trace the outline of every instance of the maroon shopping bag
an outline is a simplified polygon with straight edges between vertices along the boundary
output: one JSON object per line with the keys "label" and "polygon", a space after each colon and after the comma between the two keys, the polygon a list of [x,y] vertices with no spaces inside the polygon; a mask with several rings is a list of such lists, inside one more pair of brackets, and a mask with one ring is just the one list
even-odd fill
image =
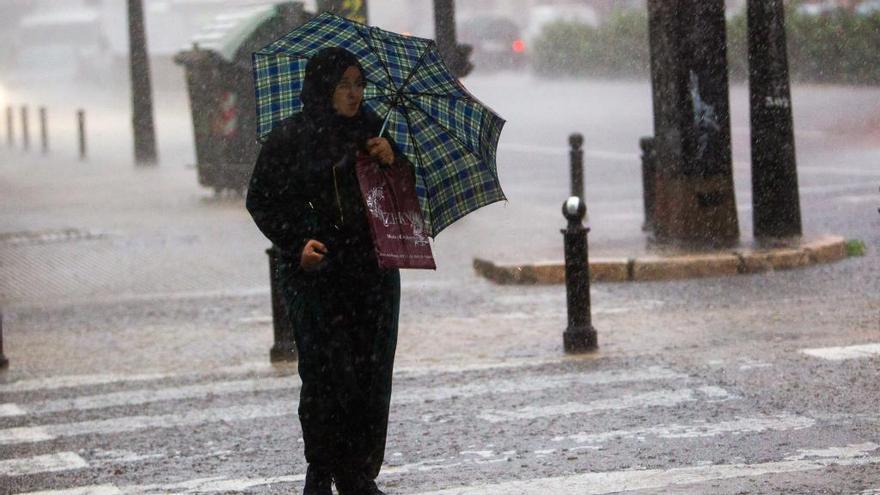
{"label": "maroon shopping bag", "polygon": [[412,170],[408,165],[395,163],[389,166],[380,165],[377,161],[366,155],[360,154],[357,159],[356,170],[358,181],[366,207],[374,246],[380,268],[437,269],[429,242],[426,226],[415,191],[415,184]]}

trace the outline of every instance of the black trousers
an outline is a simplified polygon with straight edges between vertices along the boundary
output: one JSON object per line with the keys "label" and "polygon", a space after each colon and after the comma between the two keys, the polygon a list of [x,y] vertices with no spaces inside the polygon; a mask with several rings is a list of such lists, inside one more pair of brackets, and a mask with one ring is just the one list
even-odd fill
{"label": "black trousers", "polygon": [[305,459],[311,464],[322,465],[334,470],[360,471],[371,479],[375,479],[383,464],[392,385],[393,364],[397,340],[400,292],[400,279],[398,270],[371,269],[364,273],[338,273],[334,270],[305,275],[289,284],[285,294],[299,356],[298,369],[302,384],[298,410],[303,432]]}

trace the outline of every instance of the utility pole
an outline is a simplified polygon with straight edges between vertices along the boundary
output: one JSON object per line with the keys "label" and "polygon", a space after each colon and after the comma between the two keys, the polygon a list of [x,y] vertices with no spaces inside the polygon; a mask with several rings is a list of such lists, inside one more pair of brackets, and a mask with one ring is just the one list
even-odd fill
{"label": "utility pole", "polygon": [[460,78],[468,74],[474,68],[468,59],[473,48],[469,45],[459,45],[457,42],[455,16],[455,0],[434,0],[434,12],[435,38],[438,50],[455,76]]}
{"label": "utility pole", "polygon": [[350,20],[364,24],[368,24],[368,17],[367,0],[317,0],[317,9],[319,12],[328,11]]}
{"label": "utility pole", "polygon": [[802,236],[802,232],[788,66],[783,0],[749,0],[747,5],[749,78],[751,133],[751,162],[754,238],[759,241]]}
{"label": "utility pole", "polygon": [[654,240],[659,244],[690,248],[723,248],[735,246],[740,239],[733,183],[727,67],[724,0],[648,0],[654,109],[655,155],[653,228]]}
{"label": "utility pole", "polygon": [[152,165],[157,163],[157,157],[153,113],[152,94],[149,62],[144,24],[143,9],[141,0],[128,0],[130,63],[130,71],[132,102],[132,117],[135,159],[136,164]]}

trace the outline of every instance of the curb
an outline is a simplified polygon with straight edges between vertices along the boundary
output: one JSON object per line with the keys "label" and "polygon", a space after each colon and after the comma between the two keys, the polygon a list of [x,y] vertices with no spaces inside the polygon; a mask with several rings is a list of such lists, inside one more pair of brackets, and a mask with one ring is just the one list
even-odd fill
{"label": "curb", "polygon": [[[825,236],[813,241],[807,242],[796,248],[789,247],[754,250],[733,250],[710,254],[699,254],[672,256],[649,256],[638,258],[597,258],[590,260],[590,278],[592,282],[629,282],[671,280],[750,274],[781,270],[785,270],[838,261],[847,257],[846,240],[839,236]],[[476,257],[473,262],[474,271],[496,284],[513,285],[565,284],[565,264],[557,262],[542,262],[526,264],[500,265]]]}

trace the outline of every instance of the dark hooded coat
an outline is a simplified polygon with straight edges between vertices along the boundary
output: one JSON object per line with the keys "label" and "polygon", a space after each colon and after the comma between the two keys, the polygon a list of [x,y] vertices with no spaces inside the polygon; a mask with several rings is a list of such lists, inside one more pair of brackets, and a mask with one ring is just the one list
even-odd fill
{"label": "dark hooded coat", "polygon": [[[384,457],[399,309],[400,285],[398,270],[380,269],[375,256],[364,204],[355,173],[355,154],[364,149],[367,138],[377,136],[382,122],[362,107],[352,119],[338,115],[332,108],[332,94],[345,69],[359,62],[343,49],[326,49],[313,56],[308,63],[302,94],[304,110],[282,121],[271,132],[260,151],[249,186],[246,205],[259,229],[269,238],[280,253],[277,276],[282,286],[282,298],[290,318],[299,355],[298,369],[302,383],[299,410],[307,462],[337,469],[360,471],[371,479],[377,476]],[[316,270],[305,272],[300,267],[301,252],[308,239],[315,239],[327,245],[326,261]]]}

